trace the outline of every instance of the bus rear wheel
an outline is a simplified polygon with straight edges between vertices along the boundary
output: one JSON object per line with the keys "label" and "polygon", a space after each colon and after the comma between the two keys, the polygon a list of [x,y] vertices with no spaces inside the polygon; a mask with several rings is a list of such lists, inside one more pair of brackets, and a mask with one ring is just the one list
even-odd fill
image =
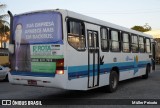
{"label": "bus rear wheel", "polygon": [[111,93],[117,90],[119,78],[117,72],[115,71],[111,71],[109,79],[109,85],[107,85],[107,92]]}
{"label": "bus rear wheel", "polygon": [[146,71],[145,75],[142,75],[143,80],[144,79],[148,79],[148,78],[150,71],[150,66],[148,64],[146,67]]}

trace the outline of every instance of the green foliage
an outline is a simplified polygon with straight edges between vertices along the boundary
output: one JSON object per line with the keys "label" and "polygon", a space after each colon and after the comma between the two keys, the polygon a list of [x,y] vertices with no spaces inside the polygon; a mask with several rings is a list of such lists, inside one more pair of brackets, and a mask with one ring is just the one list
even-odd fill
{"label": "green foliage", "polygon": [[[10,31],[9,27],[9,23],[6,21],[8,17],[8,14],[3,14],[4,10],[6,7],[6,5],[1,3],[0,4],[0,43],[2,48],[2,42],[6,42],[9,38],[9,31]],[[1,39],[3,38],[6,37],[6,39],[5,40]]]}
{"label": "green foliage", "polygon": [[9,31],[9,23],[4,19],[6,19],[8,15],[6,14],[2,14],[1,11],[7,6],[5,4],[1,4],[0,2],[0,34],[4,34],[4,33]]}
{"label": "green foliage", "polygon": [[142,32],[146,32],[152,30],[151,25],[150,27],[147,23],[143,26],[137,26],[137,25],[132,27],[131,29]]}
{"label": "green foliage", "polygon": [[8,32],[10,31],[8,30],[10,30],[8,26],[4,25],[3,24],[0,28],[0,34],[2,34]]}
{"label": "green foliage", "polygon": [[3,20],[8,17],[8,14],[3,14],[4,10],[6,7],[6,5],[5,4],[1,4],[0,2],[0,23],[3,23]]}

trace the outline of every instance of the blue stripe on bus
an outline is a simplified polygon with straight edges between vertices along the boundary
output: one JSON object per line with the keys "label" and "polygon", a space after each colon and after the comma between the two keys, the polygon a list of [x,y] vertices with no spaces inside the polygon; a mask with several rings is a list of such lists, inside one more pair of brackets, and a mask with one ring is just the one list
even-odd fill
{"label": "blue stripe on bus", "polygon": [[[139,69],[141,68],[145,68],[147,64],[147,63],[151,63],[151,61],[139,61],[137,65],[135,67],[135,63],[133,62],[117,63],[113,63],[100,65],[100,74],[109,73],[111,71],[112,67],[118,66],[117,67],[119,68],[120,72],[125,72],[131,70]],[[72,66],[68,67],[68,78],[71,79],[86,77],[88,76],[88,65],[83,65],[85,66]],[[90,76],[93,76],[93,74],[92,70],[90,70],[91,72]],[[94,65],[90,65],[91,67]],[[94,68],[97,69],[97,68],[98,67]],[[135,71],[134,74],[136,73]],[[96,71],[95,73],[97,73]]]}
{"label": "blue stripe on bus", "polygon": [[[138,69],[146,67],[147,62],[148,63],[151,63],[151,61],[139,61],[136,67],[135,68],[134,62],[117,63],[112,63],[100,65],[100,74],[110,73],[109,72],[111,71],[112,67],[118,66],[117,67],[119,68],[120,72],[123,72],[131,70]],[[81,77],[88,77],[88,65],[84,65],[82,66],[69,66],[68,69],[68,77],[69,79],[73,79]],[[31,72],[22,72],[12,71],[11,74],[12,75],[30,76],[39,77],[55,77],[55,74],[53,73],[47,73],[43,72],[45,73]],[[91,71],[90,75],[92,76],[93,75],[92,70],[89,71]],[[93,67],[93,65],[90,65],[90,67]],[[67,70],[67,67],[64,68]],[[96,74],[99,72],[95,72]],[[96,69],[98,68],[96,67],[95,67]]]}
{"label": "blue stripe on bus", "polygon": [[28,76],[41,77],[54,77],[56,75],[52,73],[45,73],[31,72],[21,72],[13,71],[9,73],[11,73],[11,75],[17,75],[24,76]]}

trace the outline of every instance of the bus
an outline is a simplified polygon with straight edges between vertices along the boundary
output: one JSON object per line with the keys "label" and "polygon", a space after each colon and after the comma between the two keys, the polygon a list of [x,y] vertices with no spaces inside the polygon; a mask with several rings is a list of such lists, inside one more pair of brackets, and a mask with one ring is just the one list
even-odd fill
{"label": "bus", "polygon": [[19,14],[13,16],[10,12],[11,20],[11,24],[10,55],[11,70],[9,74],[9,82],[13,84],[29,85],[34,86],[52,87],[70,90],[88,90],[93,89],[104,86],[107,91],[112,92],[116,91],[118,86],[118,82],[124,80],[140,76],[145,79],[147,79],[150,72],[152,72],[153,63],[152,63],[155,52],[153,49],[154,43],[152,36],[110,23],[83,15],[68,10],[58,9],[53,10],[45,10],[30,12]]}

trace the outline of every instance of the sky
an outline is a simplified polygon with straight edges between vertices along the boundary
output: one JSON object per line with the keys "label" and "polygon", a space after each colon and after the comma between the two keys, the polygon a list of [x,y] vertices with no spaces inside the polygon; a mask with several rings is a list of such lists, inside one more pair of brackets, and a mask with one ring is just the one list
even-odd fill
{"label": "sky", "polygon": [[147,23],[148,25],[152,27],[153,30],[158,29],[160,29],[160,0],[0,0],[0,3],[8,5],[7,6],[3,13],[4,13],[8,10],[10,10],[13,14],[18,14],[26,12],[38,10],[53,9],[57,9],[57,8],[61,9],[65,9],[79,13],[92,17],[106,21],[112,23],[129,28],[130,28],[136,25],[143,26]]}

